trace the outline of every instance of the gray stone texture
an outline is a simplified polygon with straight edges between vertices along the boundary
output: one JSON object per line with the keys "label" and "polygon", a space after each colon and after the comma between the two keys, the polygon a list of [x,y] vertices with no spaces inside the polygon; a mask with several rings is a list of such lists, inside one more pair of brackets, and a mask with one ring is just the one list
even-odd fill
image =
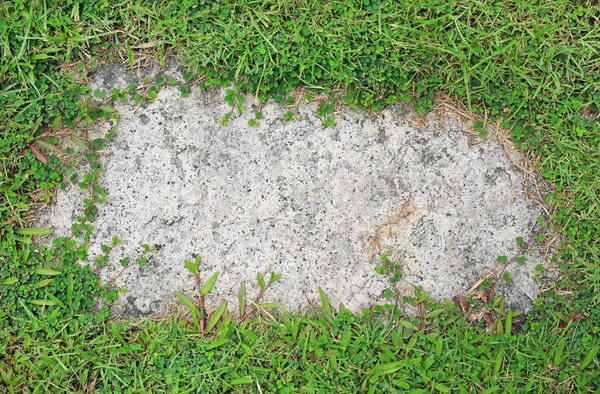
{"label": "gray stone texture", "polygon": [[[201,270],[205,279],[216,270],[221,274],[214,292],[233,301],[242,281],[252,285],[258,272],[269,268],[284,275],[267,293],[266,300],[279,302],[289,309],[303,308],[309,300],[316,300],[321,286],[335,306],[340,302],[354,311],[381,301],[387,280],[374,272],[381,254],[391,252],[390,259],[402,263],[406,274],[400,288],[410,294],[413,285],[421,285],[436,298],[451,297],[469,289],[473,283],[498,267],[497,256],[518,254],[515,237],[530,238],[542,211],[536,203],[524,200],[522,173],[508,162],[501,148],[491,140],[473,146],[452,117],[437,119],[431,115],[422,125],[409,121],[416,116],[406,105],[395,105],[376,114],[344,108],[334,115],[336,126],[322,129],[315,102],[288,107],[270,102],[264,105],[257,128],[247,126],[255,114],[251,110],[235,113],[225,128],[217,122],[232,108],[224,102],[225,89],[201,92],[195,86],[187,99],[174,87],[165,87],[154,101],[137,108],[133,102],[118,104],[120,121],[99,125],[94,132],[100,136],[113,127],[117,135],[106,149],[101,184],[110,196],[97,215],[90,253],[92,257],[115,235],[124,242],[112,251],[110,263],[99,272],[105,281],[120,273],[119,259],[139,257],[142,243],[157,246],[146,265],[125,270],[114,282],[128,290],[122,298],[122,312],[137,315],[159,313],[174,299],[173,292],[193,290],[194,281],[182,262],[198,254],[202,257]],[[525,266],[510,265],[515,284],[499,286],[511,307],[527,310],[539,287],[530,277],[542,257],[532,249]],[[39,217],[41,223],[55,230],[55,235],[66,235],[81,209],[82,193],[75,187],[57,194],[55,204]],[[132,78],[118,66],[106,66],[95,72],[93,88],[127,87]],[[290,108],[301,120],[284,121],[283,114]],[[180,79],[182,75],[173,67],[166,75]],[[246,106],[257,102],[248,96]]]}

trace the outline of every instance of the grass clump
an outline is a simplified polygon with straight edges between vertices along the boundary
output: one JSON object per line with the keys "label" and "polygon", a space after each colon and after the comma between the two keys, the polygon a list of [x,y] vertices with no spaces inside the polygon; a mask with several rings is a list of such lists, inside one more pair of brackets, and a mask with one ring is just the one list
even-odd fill
{"label": "grass clump", "polygon": [[456,306],[446,306],[446,313],[432,319],[425,330],[415,328],[415,320],[406,320],[398,312],[367,310],[358,317],[343,309],[328,316],[319,308],[304,316],[283,314],[277,321],[258,319],[241,325],[223,324],[216,333],[226,341],[215,341],[191,334],[188,326],[177,318],[161,321],[114,322],[97,326],[83,325],[72,333],[58,332],[48,341],[41,342],[32,338],[26,329],[22,335],[28,344],[8,343],[15,357],[4,362],[3,375],[14,391],[87,392],[272,392],[285,393],[308,392],[368,392],[372,393],[405,392],[423,393],[436,392],[590,392],[599,382],[593,355],[587,347],[571,347],[576,343],[567,330],[557,330],[547,321],[541,330],[514,335],[509,328],[488,333],[471,328]]}
{"label": "grass clump", "polygon": [[[293,2],[279,0],[179,1],[165,2],[59,1],[6,1],[0,5],[0,255],[0,386],[6,392],[164,392],[314,392],[594,392],[600,385],[600,327],[600,179],[599,72],[599,5],[590,1],[472,2],[356,0],[301,0]],[[117,116],[110,103],[130,94],[138,102],[155,97],[160,85],[144,91],[100,92],[101,105],[93,105],[83,84],[85,74],[96,62],[120,60],[132,66],[150,48],[162,63],[174,52],[191,67],[184,79],[204,87],[236,85],[230,97],[232,110],[242,108],[241,91],[291,104],[289,92],[304,87],[307,97],[328,96],[318,110],[326,126],[335,124],[335,110],[340,104],[376,110],[400,100],[410,100],[418,111],[425,112],[438,94],[450,96],[511,131],[513,141],[536,158],[539,171],[557,187],[547,200],[554,208],[551,223],[565,238],[559,249],[564,278],[539,297],[520,330],[513,330],[513,312],[498,313],[492,321],[470,318],[483,310],[474,302],[435,304],[420,292],[402,302],[424,305],[423,314],[412,320],[402,316],[394,304],[375,307],[358,316],[341,308],[336,313],[323,297],[323,307],[304,315],[279,316],[276,322],[263,318],[219,325],[216,338],[199,336],[180,320],[113,322],[97,304],[98,299],[115,300],[116,292],[100,285],[94,270],[77,264],[86,258],[92,217],[106,195],[96,182],[100,174],[99,153],[105,139],[88,141],[75,131],[100,120]],[[85,177],[72,180],[91,193],[69,237],[58,238],[51,247],[38,246],[30,239],[47,231],[28,228],[33,210],[51,199],[54,188],[67,185],[69,169],[83,163],[90,169]],[[182,94],[189,94],[188,84],[180,87]]]}

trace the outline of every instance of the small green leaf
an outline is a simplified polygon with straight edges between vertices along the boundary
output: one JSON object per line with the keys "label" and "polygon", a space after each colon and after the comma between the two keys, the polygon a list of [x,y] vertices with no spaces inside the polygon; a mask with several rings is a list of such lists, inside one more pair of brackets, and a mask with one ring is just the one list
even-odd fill
{"label": "small green leaf", "polygon": [[200,296],[204,296],[206,295],[211,291],[215,284],[218,278],[219,274],[219,272],[218,271],[214,273],[202,287],[200,291]]}
{"label": "small green leaf", "polygon": [[323,307],[323,311],[327,318],[331,321],[334,319],[333,312],[328,297],[324,291],[320,288],[319,289],[319,293],[321,301]]}
{"label": "small green leaf", "polygon": [[438,316],[445,310],[443,309],[444,308],[432,311],[431,311],[424,316],[427,318],[433,318]]}
{"label": "small green leaf", "polygon": [[195,304],[195,303],[186,296],[176,291],[174,292],[177,297],[190,311],[194,320],[196,327],[199,327],[199,322],[198,317],[201,315],[200,310]]}
{"label": "small green leaf", "polygon": [[534,239],[536,239],[539,243],[540,241],[540,243],[545,241],[545,237],[546,237],[544,233],[541,233],[539,234],[535,236],[534,235]]}
{"label": "small green leaf", "polygon": [[282,305],[278,303],[270,302],[265,302],[267,303],[263,303],[259,304],[260,307],[264,309],[273,309],[282,307]]}
{"label": "small green leaf", "polygon": [[47,297],[48,297],[54,302],[58,305],[63,308],[66,308],[66,305],[59,299],[53,295],[49,293],[46,293]]}
{"label": "small green leaf", "polygon": [[504,255],[497,257],[497,261],[502,264],[506,263],[508,259],[508,257]]}
{"label": "small green leaf", "polygon": [[240,333],[247,339],[249,339],[252,341],[257,342],[259,341],[259,337],[253,332],[252,331],[241,328],[239,328]]}
{"label": "small green leaf", "polygon": [[507,271],[505,271],[503,275],[503,280],[507,283],[511,284],[513,283],[513,279],[511,273]]}
{"label": "small green leaf", "polygon": [[556,367],[560,366],[563,360],[564,347],[566,343],[566,339],[564,339],[560,341],[560,343],[555,348],[554,356],[553,361],[553,365]]}
{"label": "small green leaf", "polygon": [[522,266],[525,265],[526,261],[526,256],[518,256],[516,260],[518,264]]}
{"label": "small green leaf", "polygon": [[445,393],[447,393],[451,392],[450,388],[442,384],[438,383],[434,383],[433,386],[434,388],[440,392]]}
{"label": "small green leaf", "polygon": [[582,370],[586,368],[592,361],[596,356],[596,355],[600,349],[600,345],[598,345],[589,352],[583,361],[580,366],[580,370]]}
{"label": "small green leaf", "polygon": [[412,323],[404,320],[399,320],[399,323],[406,328],[411,330],[418,331],[418,327]]}
{"label": "small green leaf", "polygon": [[184,77],[185,81],[191,81],[194,77],[194,73],[190,71],[191,72],[188,72],[184,73]]}
{"label": "small green leaf", "polygon": [[26,302],[36,305],[43,306],[54,306],[58,304],[56,302],[51,300],[34,299],[30,299]]}
{"label": "small green leaf", "polygon": [[18,282],[18,278],[14,277],[9,277],[3,281],[3,285],[10,285],[14,284]]}
{"label": "small green leaf", "polygon": [[[504,351],[503,349],[499,349],[499,351],[494,361],[494,374],[497,375],[498,375],[503,364],[504,358]],[[498,322],[501,322],[501,320],[498,320]]]}
{"label": "small green leaf", "polygon": [[88,148],[88,147],[84,140],[74,135],[70,135],[70,137],[69,137],[74,144],[78,146],[84,150],[87,150]]}
{"label": "small green leaf", "polygon": [[129,44],[129,42],[126,42],[126,47],[128,55],[128,59],[130,68],[132,70],[134,69],[135,61],[134,55],[132,50]]}
{"label": "small green leaf", "polygon": [[262,291],[264,291],[266,287],[264,279],[261,273],[259,271],[257,274],[257,281]]}
{"label": "small green leaf", "polygon": [[230,386],[231,385],[252,384],[253,380],[252,381],[252,377],[248,376],[244,376],[246,377],[242,377],[234,379],[229,382]]}
{"label": "small green leaf", "polygon": [[224,337],[208,344],[204,347],[204,350],[210,350],[219,347],[223,345],[229,341],[229,339],[225,337]]}
{"label": "small green leaf", "polygon": [[22,228],[17,230],[14,232],[21,235],[34,236],[38,236],[52,234],[52,232],[53,231],[44,229],[38,228]]}
{"label": "small green leaf", "polygon": [[246,308],[246,289],[245,284],[246,283],[242,282],[238,295],[238,299],[239,313],[240,318],[244,316]]}
{"label": "small green leaf", "polygon": [[510,337],[512,330],[512,328],[513,312],[509,310],[506,317],[505,327],[505,331],[504,335],[507,337]]}
{"label": "small green leaf", "polygon": [[34,269],[34,273],[40,275],[53,276],[60,275],[61,273],[61,271],[55,270],[54,269],[38,267]]}
{"label": "small green leaf", "polygon": [[321,127],[324,128],[331,127],[335,125],[335,120],[330,116],[329,115],[323,123]]}
{"label": "small green leaf", "polygon": [[39,140],[35,142],[37,143],[36,144],[45,149],[49,151],[53,152],[57,154],[62,154],[64,153],[63,150],[51,144],[44,141]]}
{"label": "small green leaf", "polygon": [[399,371],[405,367],[407,363],[407,360],[403,360],[401,361],[396,361],[383,364],[380,364],[375,367],[374,375],[377,377],[383,376],[395,373]]}
{"label": "small green leaf", "polygon": [[107,93],[108,92],[104,89],[96,89],[93,94],[95,98],[100,99],[100,100],[104,99]]}
{"label": "small green leaf", "polygon": [[435,361],[435,357],[433,356],[429,356],[422,364],[423,369],[426,371],[428,370]]}
{"label": "small green leaf", "polygon": [[46,286],[51,283],[53,279],[46,279],[41,281],[37,283],[38,288],[41,288]]}
{"label": "small green leaf", "polygon": [[227,307],[227,301],[223,300],[222,301],[220,305],[211,315],[208,320],[207,325],[205,329],[206,332],[210,332],[216,325],[221,318],[224,312],[226,311]]}
{"label": "small green leaf", "polygon": [[194,263],[186,259],[187,260],[184,260],[186,267],[190,273],[191,273],[194,275],[198,275],[199,271],[198,270],[198,266]]}
{"label": "small green leaf", "polygon": [[545,222],[544,218],[542,216],[538,216],[536,219],[536,222],[541,225],[543,225]]}
{"label": "small green leaf", "polygon": [[269,282],[272,283],[280,279],[282,275],[283,274],[276,274],[272,273],[270,277]]}

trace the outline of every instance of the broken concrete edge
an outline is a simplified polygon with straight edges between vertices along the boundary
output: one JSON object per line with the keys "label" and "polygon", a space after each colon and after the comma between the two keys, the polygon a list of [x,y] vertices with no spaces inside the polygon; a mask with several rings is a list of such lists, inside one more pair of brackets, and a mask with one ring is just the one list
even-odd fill
{"label": "broken concrete edge", "polygon": [[[176,77],[174,78],[180,77],[180,81],[181,79],[181,75],[176,73],[176,72],[169,75],[168,72],[170,71],[166,70],[162,74],[161,71],[155,69],[154,74],[154,79],[155,77],[163,75],[171,78]],[[440,116],[440,114],[435,112],[436,111],[433,111],[428,114],[429,117],[434,116]],[[138,313],[141,311],[130,310],[129,312],[135,315],[136,314],[145,314],[143,313]],[[246,98],[248,102],[251,102],[252,98],[252,96],[247,94]],[[512,150],[511,155],[521,155],[521,153],[517,151],[513,151]],[[499,287],[506,286],[506,284],[502,283],[500,277],[499,286]],[[525,292],[529,298],[533,299],[532,295],[528,294]],[[122,86],[119,88],[125,88],[128,86]],[[516,166],[521,170],[523,170],[523,168]],[[118,86],[115,85],[111,86],[113,87],[113,88]],[[460,130],[464,132],[464,129]],[[121,67],[119,66],[114,66],[117,67]],[[118,81],[116,82],[120,82],[122,81]],[[473,137],[472,135],[469,136]]]}

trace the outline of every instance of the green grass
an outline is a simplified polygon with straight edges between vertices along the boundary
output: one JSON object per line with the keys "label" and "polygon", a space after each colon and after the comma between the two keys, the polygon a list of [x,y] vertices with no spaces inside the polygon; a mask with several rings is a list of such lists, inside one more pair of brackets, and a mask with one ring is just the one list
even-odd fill
{"label": "green grass", "polygon": [[[2,378],[17,392],[27,386],[32,392],[107,392],[270,392],[285,393],[308,392],[363,392],[384,393],[404,390],[415,393],[438,392],[589,392],[598,383],[597,368],[587,348],[572,348],[572,333],[566,330],[556,331],[549,322],[535,332],[516,335],[504,332],[490,334],[463,327],[468,325],[464,317],[457,319],[445,317],[432,319],[435,330],[411,330],[411,323],[389,313],[365,313],[359,317],[344,310],[331,320],[317,312],[302,316],[280,316],[280,323],[259,319],[240,326],[223,326],[217,334],[226,341],[204,339],[190,332],[188,326],[174,319],[158,322],[143,320],[135,323],[117,322],[94,326],[69,327],[45,341],[35,340],[30,326],[23,326],[25,343],[9,343],[9,349],[16,348],[13,359],[5,361]],[[17,334],[9,332],[9,337],[15,339]]]}
{"label": "green grass", "polygon": [[[600,358],[600,127],[598,122],[600,73],[600,6],[591,1],[381,1],[377,0],[217,1],[30,1],[5,1],[0,4],[0,313],[0,386],[4,391],[205,392],[410,392],[595,392],[600,385]],[[208,340],[189,333],[191,328],[178,320],[114,322],[107,319],[107,308],[93,309],[97,297],[113,300],[117,292],[101,286],[93,270],[75,264],[86,257],[92,217],[105,196],[96,181],[101,172],[97,159],[106,139],[86,141],[76,136],[76,127],[116,116],[110,104],[129,95],[151,100],[163,84],[156,82],[153,90],[110,92],[98,108],[80,95],[89,93],[79,78],[100,61],[119,60],[131,65],[148,49],[162,62],[173,53],[190,67],[185,79],[204,88],[235,83],[235,89],[284,102],[297,87],[329,98],[334,106],[340,104],[376,110],[400,100],[408,100],[422,113],[442,94],[465,103],[474,113],[500,119],[520,148],[539,158],[538,169],[557,188],[547,199],[555,211],[550,224],[565,237],[558,250],[564,278],[535,301],[535,308],[519,332],[511,330],[511,313],[495,313],[496,322],[467,322],[468,315],[482,306],[473,303],[468,313],[452,304],[441,306],[428,301],[425,314],[440,310],[438,317],[408,321],[383,306],[360,317],[326,307],[310,314],[280,317],[280,324],[259,316],[242,326],[223,324]],[[27,231],[31,213],[63,183],[71,165],[87,161],[91,172],[76,181],[91,194],[73,228],[74,237],[58,239],[53,247],[41,248],[30,239],[44,230]],[[333,106],[324,103],[318,112],[326,126],[334,123]],[[70,139],[78,151],[63,151],[58,147],[63,139]]]}

